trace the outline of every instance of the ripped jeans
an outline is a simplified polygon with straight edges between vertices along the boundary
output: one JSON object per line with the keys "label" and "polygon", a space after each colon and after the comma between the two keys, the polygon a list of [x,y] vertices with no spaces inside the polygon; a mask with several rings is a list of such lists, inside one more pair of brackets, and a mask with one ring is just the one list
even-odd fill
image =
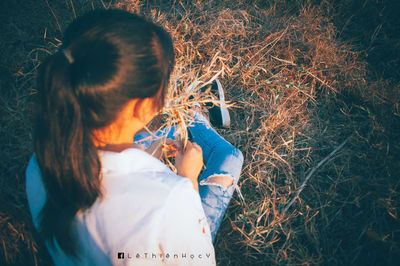
{"label": "ripped jeans", "polygon": [[[200,175],[198,179],[199,183],[199,192],[201,199],[203,208],[209,224],[213,242],[214,242],[218,229],[238,182],[243,164],[243,156],[240,150],[233,146],[223,138],[212,128],[207,120],[200,113],[196,113],[194,117],[196,122],[188,128],[191,141],[195,142],[202,148],[203,156],[203,160],[205,167]],[[136,135],[134,139],[135,143],[141,144],[147,148],[152,142],[164,137],[175,139],[175,127],[154,132],[158,138],[149,138],[149,133],[145,132],[141,132]],[[216,176],[227,176],[233,178],[233,183],[228,188],[214,181],[208,179]]]}

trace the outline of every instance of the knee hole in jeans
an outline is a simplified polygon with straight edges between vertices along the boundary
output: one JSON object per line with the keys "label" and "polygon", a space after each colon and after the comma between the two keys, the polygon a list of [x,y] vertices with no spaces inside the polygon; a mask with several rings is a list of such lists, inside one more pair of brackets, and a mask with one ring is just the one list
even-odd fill
{"label": "knee hole in jeans", "polygon": [[223,189],[227,189],[232,186],[234,182],[234,178],[229,175],[220,174],[216,174],[211,176],[206,179],[201,181],[200,184],[201,185],[216,185],[222,187]]}

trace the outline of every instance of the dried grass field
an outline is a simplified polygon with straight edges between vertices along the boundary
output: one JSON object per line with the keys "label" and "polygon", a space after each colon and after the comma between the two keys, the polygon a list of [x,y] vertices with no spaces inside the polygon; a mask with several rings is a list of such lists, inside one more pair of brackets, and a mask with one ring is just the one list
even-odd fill
{"label": "dried grass field", "polygon": [[[222,81],[231,104],[232,128],[219,131],[226,139],[242,150],[245,160],[239,187],[232,200],[222,223],[215,244],[218,265],[354,265],[396,265],[400,257],[400,30],[398,18],[399,1],[378,0],[333,1],[321,0],[199,0],[195,1],[127,0],[112,1],[100,0],[12,0],[0,2],[0,146],[0,265],[49,265],[51,261],[32,224],[25,195],[25,168],[32,151],[32,119],[36,69],[45,56],[54,52],[60,44],[61,32],[72,19],[90,9],[115,7],[142,14],[164,26],[174,37],[177,65],[171,81],[171,100],[183,94],[175,108],[165,109],[166,124],[178,121],[177,117],[184,117],[192,95],[195,101],[203,102],[212,100],[209,95],[199,93],[198,88],[216,77]],[[190,84],[197,84],[190,93],[185,91]]]}

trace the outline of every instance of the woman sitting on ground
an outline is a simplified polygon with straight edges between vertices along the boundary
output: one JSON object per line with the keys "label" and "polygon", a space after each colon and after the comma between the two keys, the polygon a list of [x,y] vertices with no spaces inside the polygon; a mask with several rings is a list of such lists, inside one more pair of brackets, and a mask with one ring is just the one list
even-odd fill
{"label": "woman sitting on ground", "polygon": [[[34,224],[43,238],[55,265],[72,265],[183,264],[214,265],[215,261],[213,243],[219,226],[240,175],[243,159],[241,152],[218,135],[200,113],[193,111],[196,122],[188,129],[192,138],[185,147],[174,139],[174,130],[154,132],[157,137],[170,137],[169,143],[175,145],[178,151],[175,158],[177,174],[145,150],[161,154],[156,150],[155,139],[151,140],[141,131],[164,106],[170,74],[174,65],[174,52],[170,35],[162,28],[136,15],[119,10],[104,10],[91,12],[77,19],[67,28],[61,49],[46,59],[40,67],[37,80],[38,98],[34,144],[34,152],[27,169],[26,191]],[[223,101],[223,91],[220,83],[216,82],[212,87]],[[227,122],[227,110],[221,109],[219,120]]]}

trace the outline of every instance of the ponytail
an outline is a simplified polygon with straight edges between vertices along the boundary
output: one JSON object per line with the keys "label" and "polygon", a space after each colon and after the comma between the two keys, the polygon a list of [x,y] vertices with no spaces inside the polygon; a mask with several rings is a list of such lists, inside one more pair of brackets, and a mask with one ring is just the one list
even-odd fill
{"label": "ponytail", "polygon": [[34,142],[37,159],[41,169],[43,181],[46,190],[47,200],[40,214],[40,232],[54,246],[54,236],[62,249],[68,254],[76,257],[75,238],[75,233],[72,226],[74,218],[78,210],[84,210],[90,207],[101,194],[100,187],[100,163],[97,152],[90,135],[90,131],[85,126],[81,109],[81,105],[74,91],[71,80],[71,62],[62,52],[57,52],[46,60],[42,65],[38,74],[39,102],[39,109]]}

